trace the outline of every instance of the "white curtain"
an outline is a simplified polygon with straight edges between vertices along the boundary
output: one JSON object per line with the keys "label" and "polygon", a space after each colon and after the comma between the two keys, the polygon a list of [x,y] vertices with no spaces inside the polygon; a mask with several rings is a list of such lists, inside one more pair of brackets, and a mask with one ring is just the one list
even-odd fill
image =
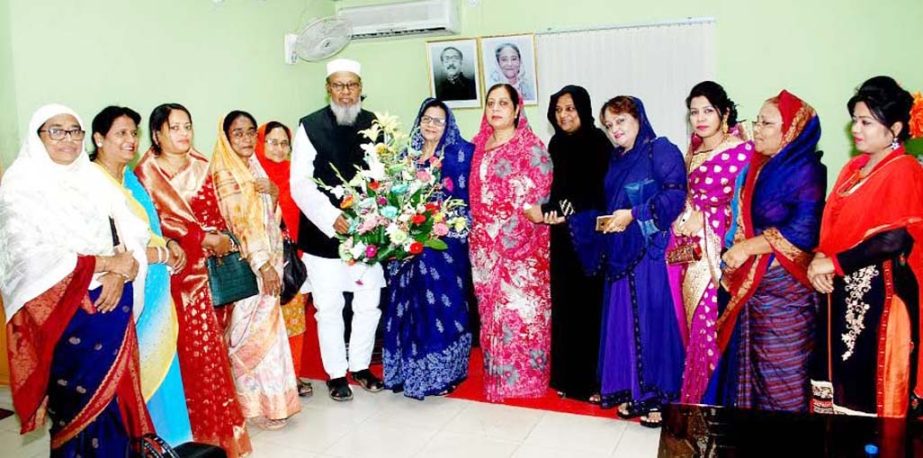
{"label": "white curtain", "polygon": [[[667,137],[684,151],[688,141],[685,99],[693,85],[701,81],[713,79],[715,72],[714,19],[691,19],[677,22],[634,26],[616,26],[598,29],[539,33],[536,38],[539,108],[543,116],[547,112],[549,97],[565,85],[572,84],[583,86],[590,93],[595,117],[599,125],[598,109],[609,99],[617,95],[633,95],[643,101],[652,124],[658,135]],[[546,141],[554,132],[548,123],[534,122],[540,127],[535,130]]]}

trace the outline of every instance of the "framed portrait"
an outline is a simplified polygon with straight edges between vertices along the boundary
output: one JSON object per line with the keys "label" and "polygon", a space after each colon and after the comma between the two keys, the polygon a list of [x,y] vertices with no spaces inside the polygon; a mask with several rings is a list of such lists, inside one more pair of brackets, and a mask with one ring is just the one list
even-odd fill
{"label": "framed portrait", "polygon": [[451,108],[481,107],[481,85],[479,75],[479,62],[477,48],[477,39],[473,38],[466,39],[440,40],[426,42],[429,67],[429,76],[431,95],[443,101]]}
{"label": "framed portrait", "polygon": [[522,35],[512,35],[484,37],[480,39],[481,63],[484,73],[484,83],[485,91],[495,84],[502,83],[510,84],[518,90],[526,105],[534,105],[538,103],[535,46],[534,34],[524,34]]}

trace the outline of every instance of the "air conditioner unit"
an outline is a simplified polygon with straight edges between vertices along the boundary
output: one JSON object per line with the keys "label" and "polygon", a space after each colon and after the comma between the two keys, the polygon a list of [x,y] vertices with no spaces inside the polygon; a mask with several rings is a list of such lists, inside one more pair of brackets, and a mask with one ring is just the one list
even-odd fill
{"label": "air conditioner unit", "polygon": [[407,2],[338,8],[336,15],[346,19],[352,24],[352,39],[390,38],[411,35],[440,35],[457,34],[459,30],[458,9],[456,0],[421,0]]}

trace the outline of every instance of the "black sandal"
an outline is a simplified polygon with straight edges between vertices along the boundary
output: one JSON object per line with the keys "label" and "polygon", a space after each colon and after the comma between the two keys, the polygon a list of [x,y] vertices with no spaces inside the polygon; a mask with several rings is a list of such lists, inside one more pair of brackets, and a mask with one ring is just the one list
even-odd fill
{"label": "black sandal", "polygon": [[450,385],[450,386],[438,393],[433,396],[442,397],[447,396],[453,392],[457,389],[457,385]]}
{"label": "black sandal", "polygon": [[351,400],[353,398],[353,394],[345,377],[339,377],[328,381],[327,384],[330,398],[338,402]]}
{"label": "black sandal", "polygon": [[383,382],[368,369],[364,369],[357,372],[352,373],[352,378],[365,390],[373,393],[382,391],[384,388]]}
{"label": "black sandal", "polygon": [[625,419],[631,419],[636,418],[644,414],[642,412],[636,409],[633,403],[629,402],[625,402],[617,406],[617,414],[620,418]]}
{"label": "black sandal", "polygon": [[306,382],[299,379],[297,381],[297,391],[299,397],[311,397],[313,394],[313,387],[310,382]]}
{"label": "black sandal", "polygon": [[[643,426],[650,428],[659,428],[662,426],[663,420],[662,412],[658,409],[650,409],[647,414],[640,417],[639,423]],[[657,414],[660,418],[656,420],[651,420],[650,417],[651,414]]]}

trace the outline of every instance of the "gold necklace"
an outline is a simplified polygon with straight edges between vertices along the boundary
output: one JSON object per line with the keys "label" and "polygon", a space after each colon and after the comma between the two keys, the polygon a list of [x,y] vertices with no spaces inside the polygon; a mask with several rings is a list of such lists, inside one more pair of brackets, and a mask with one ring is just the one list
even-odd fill
{"label": "gold necklace", "polygon": [[712,148],[705,150],[700,150],[694,153],[695,154],[705,154],[710,153],[714,151],[727,142],[730,136],[729,134],[725,133],[724,136],[721,141]]}

